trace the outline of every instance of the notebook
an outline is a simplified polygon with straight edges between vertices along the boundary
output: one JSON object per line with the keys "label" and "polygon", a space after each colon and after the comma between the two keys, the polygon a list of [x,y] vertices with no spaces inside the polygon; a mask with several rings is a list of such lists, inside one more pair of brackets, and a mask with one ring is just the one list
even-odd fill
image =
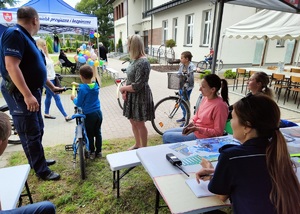
{"label": "notebook", "polygon": [[200,183],[201,184],[198,184],[195,178],[189,178],[191,179],[187,179],[186,182],[187,184],[196,196],[197,197],[199,198],[202,197],[212,196],[215,195],[208,190],[208,185],[210,181],[205,181],[201,180]]}

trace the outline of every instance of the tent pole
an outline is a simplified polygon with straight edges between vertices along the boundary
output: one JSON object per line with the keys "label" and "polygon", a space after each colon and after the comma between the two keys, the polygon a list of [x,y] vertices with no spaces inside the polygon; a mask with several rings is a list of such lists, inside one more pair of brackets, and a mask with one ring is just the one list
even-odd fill
{"label": "tent pole", "polygon": [[215,27],[216,18],[217,12],[217,7],[218,5],[216,0],[214,3],[214,12],[213,19],[212,32],[212,36],[210,48],[211,47],[212,49],[214,41]]}
{"label": "tent pole", "polygon": [[223,43],[225,35],[222,36],[222,37],[220,50],[218,60],[219,58],[217,69],[217,75],[219,75],[219,70],[220,62],[222,54]]}
{"label": "tent pole", "polygon": [[215,71],[216,65],[216,60],[218,53],[218,49],[220,37],[221,26],[222,22],[223,14],[224,4],[224,0],[220,0],[219,3],[219,9],[217,25],[215,40],[214,49],[214,53],[212,61],[212,72],[214,75]]}
{"label": "tent pole", "polygon": [[[97,69],[97,74],[99,75],[97,75],[99,83],[98,81],[98,85],[101,86],[101,82],[102,84],[101,79],[102,78],[98,71],[99,71],[100,63],[99,61],[99,65],[95,68]],[[97,54],[99,58],[98,60],[100,60],[100,55],[98,45],[99,47],[99,36],[97,36],[97,42],[96,46],[97,52],[99,54]],[[97,30],[96,28],[97,35],[101,35],[98,33],[98,23],[97,26]]]}

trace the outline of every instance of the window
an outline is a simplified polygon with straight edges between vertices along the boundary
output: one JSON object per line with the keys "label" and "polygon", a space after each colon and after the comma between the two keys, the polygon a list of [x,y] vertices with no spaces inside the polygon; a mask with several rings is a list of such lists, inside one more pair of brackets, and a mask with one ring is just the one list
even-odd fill
{"label": "window", "polygon": [[153,0],[144,0],[144,11],[147,11],[153,8]]}
{"label": "window", "polygon": [[192,15],[187,15],[186,18],[186,45],[192,45],[193,43],[193,32],[194,20],[194,16]]}
{"label": "window", "polygon": [[163,40],[162,43],[164,44],[167,39],[168,35],[168,21],[163,21],[162,23],[163,33],[163,37],[162,35]]}
{"label": "window", "polygon": [[284,47],[285,41],[284,39],[281,39],[277,40],[276,48],[277,47]]}
{"label": "window", "polygon": [[177,36],[178,24],[178,20],[179,19],[175,18],[173,20],[173,39],[176,43],[177,41]]}
{"label": "window", "polygon": [[202,45],[205,46],[209,46],[210,41],[210,37],[211,21],[211,10],[207,11],[204,11],[203,14],[203,26],[202,41]]}

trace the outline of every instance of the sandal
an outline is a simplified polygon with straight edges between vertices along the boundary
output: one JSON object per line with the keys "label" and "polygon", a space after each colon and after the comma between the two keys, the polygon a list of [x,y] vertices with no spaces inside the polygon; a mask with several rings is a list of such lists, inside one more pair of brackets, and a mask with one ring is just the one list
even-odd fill
{"label": "sandal", "polygon": [[139,147],[137,147],[134,145],[130,147],[127,149],[127,151],[139,149]]}
{"label": "sandal", "polygon": [[50,115],[46,115],[45,113],[44,118],[49,119],[56,119],[56,117]]}

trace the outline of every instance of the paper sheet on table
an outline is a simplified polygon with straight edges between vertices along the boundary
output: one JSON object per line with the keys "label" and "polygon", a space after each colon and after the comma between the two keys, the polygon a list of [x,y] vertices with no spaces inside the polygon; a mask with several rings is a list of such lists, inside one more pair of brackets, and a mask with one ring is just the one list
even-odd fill
{"label": "paper sheet on table", "polygon": [[214,194],[209,191],[208,188],[209,180],[207,181],[200,181],[200,184],[198,184],[195,178],[189,178],[191,179],[187,179],[186,182],[187,184],[196,196],[197,198],[202,197],[213,196]]}

